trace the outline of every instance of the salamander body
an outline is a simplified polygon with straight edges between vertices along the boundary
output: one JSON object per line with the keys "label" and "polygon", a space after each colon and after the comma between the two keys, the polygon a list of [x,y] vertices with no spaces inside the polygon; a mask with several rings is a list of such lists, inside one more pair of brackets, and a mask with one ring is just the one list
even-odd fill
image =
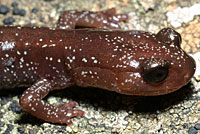
{"label": "salamander body", "polygon": [[[173,92],[185,85],[189,82],[195,71],[195,61],[181,49],[181,35],[171,28],[165,28],[154,34],[142,31],[131,31],[96,29],[73,29],[76,25],[81,26],[107,28],[112,28],[119,29],[118,22],[128,19],[126,15],[115,15],[114,9],[95,13],[103,20],[108,22],[112,20],[109,24],[99,22],[94,18],[95,12],[85,12],[67,11],[61,16],[58,23],[57,29],[30,27],[12,27],[4,26],[0,27],[0,88],[22,87],[28,87],[20,99],[20,106],[26,111],[39,118],[50,122],[66,124],[71,124],[70,118],[78,116],[83,116],[83,111],[79,110],[74,110],[75,105],[74,101],[67,104],[63,104],[56,107],[52,106],[42,99],[51,91],[57,89],[63,89],[75,85],[86,87],[95,87],[117,92],[123,94],[148,96],[161,95]],[[84,16],[71,25],[62,21],[72,21],[77,15],[81,16],[81,12]],[[90,21],[92,25],[88,24],[85,16],[95,20],[94,22]],[[72,18],[66,18],[66,14]]]}

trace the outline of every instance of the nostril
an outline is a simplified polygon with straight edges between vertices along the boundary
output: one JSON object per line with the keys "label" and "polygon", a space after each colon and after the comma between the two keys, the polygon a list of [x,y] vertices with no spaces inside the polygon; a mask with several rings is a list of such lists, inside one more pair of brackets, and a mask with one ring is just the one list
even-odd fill
{"label": "nostril", "polygon": [[190,79],[191,77],[189,73],[186,73],[184,76],[184,82],[187,83]]}
{"label": "nostril", "polygon": [[195,70],[191,70],[193,71],[185,72],[184,78],[183,78],[186,85],[188,83],[193,75]]}

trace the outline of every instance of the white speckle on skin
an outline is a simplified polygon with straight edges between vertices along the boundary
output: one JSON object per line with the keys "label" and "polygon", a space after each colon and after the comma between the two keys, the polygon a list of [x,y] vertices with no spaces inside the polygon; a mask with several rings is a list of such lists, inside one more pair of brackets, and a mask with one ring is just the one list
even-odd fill
{"label": "white speckle on skin", "polygon": [[6,41],[4,42],[0,41],[0,46],[2,49],[2,51],[9,50],[13,49],[15,47],[16,43],[14,42],[10,42]]}
{"label": "white speckle on skin", "polygon": [[31,43],[26,42],[25,44],[26,46],[31,45]]}
{"label": "white speckle on skin", "polygon": [[7,54],[5,54],[5,57],[9,57],[9,55]]}
{"label": "white speckle on skin", "polygon": [[60,63],[61,61],[61,59],[59,59],[56,61]]}
{"label": "white speckle on skin", "polygon": [[20,59],[21,62],[24,62],[24,58],[22,56]]}
{"label": "white speckle on skin", "polygon": [[130,61],[130,66],[135,67],[133,68],[138,68],[139,66],[139,62],[138,62],[134,60]]}
{"label": "white speckle on skin", "polygon": [[86,60],[88,59],[84,58],[81,60],[86,63],[88,61]]}
{"label": "white speckle on skin", "polygon": [[27,55],[27,51],[24,51],[24,55]]}
{"label": "white speckle on skin", "polygon": [[30,100],[31,100],[33,96],[31,95],[27,98]]}
{"label": "white speckle on skin", "polygon": [[47,44],[43,44],[45,45],[42,45],[42,49],[43,48],[47,47]]}

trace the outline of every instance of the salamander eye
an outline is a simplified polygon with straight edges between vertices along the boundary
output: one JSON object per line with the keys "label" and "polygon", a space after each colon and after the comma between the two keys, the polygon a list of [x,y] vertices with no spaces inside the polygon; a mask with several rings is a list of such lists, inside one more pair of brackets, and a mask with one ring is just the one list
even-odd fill
{"label": "salamander eye", "polygon": [[163,59],[148,59],[150,60],[146,60],[143,65],[143,76],[146,81],[152,83],[159,83],[163,81],[168,75],[169,65],[167,61]]}
{"label": "salamander eye", "polygon": [[181,41],[182,43],[181,35],[177,32],[171,28],[163,28],[163,29],[159,31],[156,35],[156,38],[160,41],[166,44],[170,45],[172,44],[176,46],[180,47]]}

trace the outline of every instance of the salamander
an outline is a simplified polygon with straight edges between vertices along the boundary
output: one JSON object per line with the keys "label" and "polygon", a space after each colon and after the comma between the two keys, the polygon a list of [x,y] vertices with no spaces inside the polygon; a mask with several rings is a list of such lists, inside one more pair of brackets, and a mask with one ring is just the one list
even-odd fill
{"label": "salamander", "polygon": [[[68,124],[72,123],[70,119],[73,117],[83,117],[85,113],[81,110],[75,109],[76,103],[72,102],[65,104],[60,104],[56,106],[51,105],[43,99],[49,92],[59,89],[65,89],[75,85],[83,87],[93,87],[100,88],[128,95],[153,96],[167,94],[178,90],[189,82],[195,71],[195,61],[181,49],[181,38],[180,34],[171,28],[163,28],[157,34],[141,31],[133,30],[125,31],[120,29],[119,22],[128,20],[127,14],[116,14],[115,9],[110,9],[98,12],[84,11],[78,11],[72,10],[63,12],[58,21],[56,28],[34,27],[8,26],[0,26],[0,89],[23,87],[27,87],[19,101],[21,108],[36,117],[51,123]],[[77,27],[88,27],[93,29],[74,29]]]}

